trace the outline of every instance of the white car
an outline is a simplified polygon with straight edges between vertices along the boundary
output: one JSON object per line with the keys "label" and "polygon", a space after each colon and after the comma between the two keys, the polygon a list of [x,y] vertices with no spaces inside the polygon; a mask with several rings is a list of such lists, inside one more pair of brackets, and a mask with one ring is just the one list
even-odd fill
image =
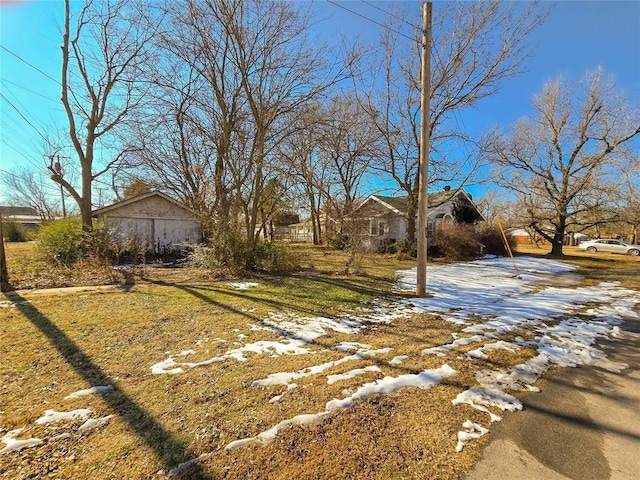
{"label": "white car", "polygon": [[579,249],[591,252],[602,252],[626,254],[637,256],[640,255],[640,245],[631,244],[615,239],[598,239],[594,240],[586,241],[579,244]]}

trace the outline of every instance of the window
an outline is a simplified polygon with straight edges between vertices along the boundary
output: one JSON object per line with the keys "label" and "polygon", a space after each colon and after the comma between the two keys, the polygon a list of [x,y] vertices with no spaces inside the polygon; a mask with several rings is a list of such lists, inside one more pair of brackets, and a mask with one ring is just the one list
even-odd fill
{"label": "window", "polygon": [[378,224],[378,235],[381,236],[385,234],[386,226],[385,222],[383,221],[379,221]]}

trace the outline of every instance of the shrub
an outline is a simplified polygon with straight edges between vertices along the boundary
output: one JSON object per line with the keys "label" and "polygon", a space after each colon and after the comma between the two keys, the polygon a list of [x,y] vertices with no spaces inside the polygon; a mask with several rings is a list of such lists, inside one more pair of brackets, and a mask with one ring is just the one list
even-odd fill
{"label": "shrub", "polygon": [[136,264],[145,264],[148,257],[153,256],[152,249],[148,242],[139,238],[138,236],[134,235],[128,238],[120,244],[118,257],[120,261],[127,261]]}
{"label": "shrub", "polygon": [[94,223],[92,232],[86,235],[86,246],[95,259],[112,264],[117,263],[122,253],[118,244],[114,238],[106,223],[102,221]]}
{"label": "shrub", "polygon": [[334,232],[327,235],[325,239],[327,245],[338,250],[344,250],[348,247],[350,242],[350,238],[348,234],[338,232]]}
{"label": "shrub", "polygon": [[219,271],[223,269],[222,263],[218,260],[215,248],[204,244],[197,244],[190,246],[190,247],[183,263],[187,266],[193,268],[215,272]]}
{"label": "shrub", "polygon": [[[483,230],[480,235],[480,241],[485,247],[485,253],[501,256],[506,256],[508,252],[505,246],[503,237],[499,230],[495,227],[490,227]],[[510,245],[511,250],[513,251],[515,245]]]}
{"label": "shrub", "polygon": [[393,253],[393,254],[397,253],[399,248],[398,244],[399,243],[392,239],[384,239],[380,244],[377,249],[378,253],[385,254]]}
{"label": "shrub", "polygon": [[396,248],[399,259],[408,259],[417,257],[417,241],[413,240],[411,241],[404,238],[396,243]]}
{"label": "shrub", "polygon": [[69,265],[81,258],[83,253],[83,233],[81,220],[77,217],[69,217],[71,218],[61,219],[41,226],[36,235],[36,241],[39,249],[49,258],[62,264]]}
{"label": "shrub", "polygon": [[27,231],[23,225],[14,221],[3,222],[3,232],[5,239],[9,242],[24,242],[28,240],[28,235]]}
{"label": "shrub", "polygon": [[438,251],[440,255],[453,260],[466,260],[478,257],[481,252],[481,243],[479,234],[476,233],[473,225],[467,225],[451,223],[444,223],[438,226],[437,235],[437,243]]}
{"label": "shrub", "polygon": [[259,270],[271,273],[281,273],[293,271],[300,268],[300,256],[281,243],[264,240],[259,240],[253,252],[245,240],[237,240],[232,243],[225,243],[223,252],[225,256],[221,256],[221,250],[220,246],[199,244],[191,247],[184,262],[186,266],[208,271],[217,275],[239,275],[254,270]]}
{"label": "shrub", "polygon": [[275,242],[260,240],[256,247],[255,256],[254,260],[256,269],[265,271],[271,273],[282,273],[294,271],[300,269],[300,258],[290,249],[283,244]]}

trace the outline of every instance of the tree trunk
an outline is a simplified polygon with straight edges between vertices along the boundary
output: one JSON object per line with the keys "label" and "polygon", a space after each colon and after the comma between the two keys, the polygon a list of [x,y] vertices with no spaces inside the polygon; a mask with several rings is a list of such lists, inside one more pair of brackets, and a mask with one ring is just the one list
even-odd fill
{"label": "tree trunk", "polygon": [[318,217],[315,212],[312,212],[311,216],[312,230],[312,241],[313,245],[319,245],[320,243],[320,236],[319,232],[320,230],[319,223],[320,221]]}
{"label": "tree trunk", "polygon": [[407,203],[407,229],[405,238],[407,245],[411,245],[416,242],[417,237],[416,234],[416,227],[417,205],[417,196],[413,194],[408,196]]}
{"label": "tree trunk", "polygon": [[321,244],[322,240],[321,235],[321,228],[320,224],[321,220],[320,210],[316,206],[315,198],[314,193],[310,190],[308,197],[310,202],[310,206],[312,227],[312,239],[313,245],[317,245]]}
{"label": "tree trunk", "polygon": [[563,245],[565,233],[566,225],[566,216],[560,216],[555,226],[555,230],[553,238],[551,239],[552,249],[549,255],[558,256],[563,256]]}
{"label": "tree trunk", "polygon": [[92,194],[91,190],[92,186],[92,166],[90,160],[84,160],[82,167],[82,195],[80,209],[81,207],[81,215],[83,232],[92,232]]}

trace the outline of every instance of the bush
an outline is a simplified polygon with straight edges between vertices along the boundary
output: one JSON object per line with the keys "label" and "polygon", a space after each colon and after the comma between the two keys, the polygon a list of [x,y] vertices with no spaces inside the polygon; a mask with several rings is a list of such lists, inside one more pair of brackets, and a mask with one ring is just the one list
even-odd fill
{"label": "bush", "polygon": [[293,251],[282,244],[270,241],[266,241],[260,240],[256,247],[255,256],[254,260],[256,269],[265,271],[271,273],[282,273],[294,271],[300,269],[300,258]]}
{"label": "bush", "polygon": [[253,252],[245,239],[225,243],[223,250],[220,246],[199,244],[191,247],[184,264],[190,267],[208,271],[218,275],[226,275],[230,274],[237,275],[243,274],[249,271],[258,270],[273,273],[281,273],[294,271],[300,268],[300,256],[281,243],[264,240],[259,240]]}
{"label": "bush", "polygon": [[93,226],[93,231],[85,237],[87,241],[86,246],[88,250],[93,256],[97,260],[113,264],[118,262],[122,253],[118,244],[114,239],[112,233],[109,229],[106,223],[102,221],[98,221]]}
{"label": "bush", "polygon": [[396,254],[399,250],[398,242],[392,239],[384,239],[380,244],[377,249],[378,253],[385,254],[391,254],[389,253]]}
{"label": "bush", "polygon": [[40,228],[36,235],[36,241],[39,249],[49,258],[61,264],[69,265],[81,258],[83,253],[83,237],[82,224],[80,219],[75,217],[58,220],[42,226]]}
{"label": "bush", "polygon": [[[495,227],[491,227],[482,231],[480,237],[480,241],[485,247],[485,253],[501,256],[506,256],[508,252],[505,246],[501,232]],[[513,251],[515,245],[510,245],[511,250]]]}
{"label": "bush", "polygon": [[396,247],[398,258],[403,259],[417,258],[417,240],[410,241],[404,238],[396,243]]}
{"label": "bush", "polygon": [[437,234],[438,255],[454,260],[468,260],[480,256],[482,248],[479,234],[475,233],[475,227],[472,225],[449,223],[443,223],[438,227]]}
{"label": "bush", "polygon": [[348,248],[350,242],[350,238],[348,234],[337,232],[335,232],[327,235],[325,239],[326,243],[331,247],[338,250],[344,250]]}
{"label": "bush", "polygon": [[120,261],[129,262],[135,264],[146,264],[148,257],[153,257],[153,251],[148,242],[139,238],[139,237],[135,235],[128,238],[120,244],[118,256]]}
{"label": "bush", "polygon": [[23,225],[14,221],[3,222],[3,232],[5,239],[9,242],[24,242],[28,240],[28,235],[27,231]]}
{"label": "bush", "polygon": [[197,244],[189,246],[189,250],[183,263],[187,266],[193,268],[215,272],[217,272],[223,269],[222,263],[218,260],[215,248],[204,244]]}

